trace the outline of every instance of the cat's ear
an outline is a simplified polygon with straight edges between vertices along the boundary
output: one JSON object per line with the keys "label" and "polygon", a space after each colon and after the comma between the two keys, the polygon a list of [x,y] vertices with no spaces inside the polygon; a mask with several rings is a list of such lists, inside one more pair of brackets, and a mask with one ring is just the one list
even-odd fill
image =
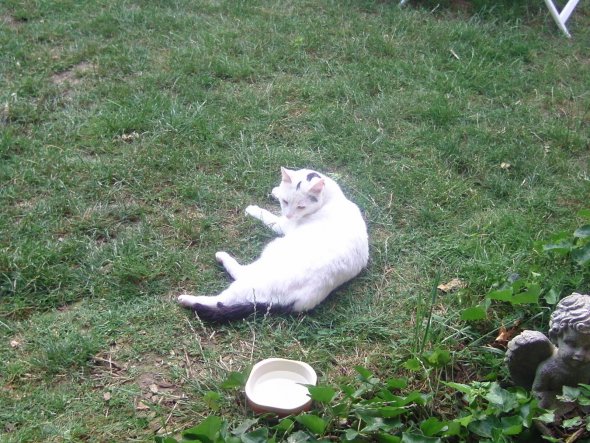
{"label": "cat's ear", "polygon": [[282,181],[286,183],[291,183],[292,181],[290,174],[294,171],[292,171],[283,167],[281,167]]}
{"label": "cat's ear", "polygon": [[320,194],[323,189],[325,185],[324,179],[323,178],[319,180],[309,189],[308,193],[316,194],[316,195]]}

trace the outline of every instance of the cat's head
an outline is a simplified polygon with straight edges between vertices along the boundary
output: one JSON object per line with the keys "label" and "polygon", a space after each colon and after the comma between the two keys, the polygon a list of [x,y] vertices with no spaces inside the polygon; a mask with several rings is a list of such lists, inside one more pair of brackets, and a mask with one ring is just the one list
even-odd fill
{"label": "cat's head", "polygon": [[280,185],[274,188],[272,194],[280,201],[282,215],[289,219],[296,220],[306,216],[315,212],[322,207],[324,194],[325,182],[324,178],[318,173],[314,171],[306,169],[295,171],[284,168],[281,168],[282,179]]}

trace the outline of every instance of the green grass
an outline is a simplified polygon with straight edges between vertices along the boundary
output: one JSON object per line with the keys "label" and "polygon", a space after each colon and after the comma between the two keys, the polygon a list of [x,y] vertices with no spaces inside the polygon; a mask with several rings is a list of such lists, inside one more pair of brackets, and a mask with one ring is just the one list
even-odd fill
{"label": "green grass", "polygon": [[[307,360],[326,382],[354,376],[353,365],[364,365],[376,373],[403,374],[402,362],[413,355],[423,336],[433,282],[460,277],[468,286],[462,291],[437,297],[426,349],[441,346],[453,351],[455,366],[444,375],[465,383],[501,370],[501,357],[484,349],[501,323],[529,313],[492,311],[488,320],[473,325],[459,321],[460,310],[481,302],[489,289],[512,273],[539,273],[544,289],[590,291],[587,275],[562,267],[534,252],[534,243],[562,230],[571,231],[582,223],[576,213],[590,204],[588,5],[581,3],[569,22],[574,39],[565,40],[539,2],[472,2],[471,9],[457,8],[457,2],[418,2],[401,10],[395,2],[351,1],[185,1],[6,1],[0,7],[0,434],[2,441],[150,441],[156,432],[176,432],[212,413],[205,400],[232,371],[246,371],[254,361],[274,355]],[[371,263],[366,271],[309,315],[252,319],[225,326],[206,325],[175,305],[175,297],[184,290],[210,295],[224,288],[228,279],[212,258],[215,251],[225,249],[247,262],[256,256],[271,235],[242,213],[247,204],[273,205],[268,197],[281,166],[314,168],[332,174],[364,212],[371,232]],[[249,415],[242,397],[223,395],[217,412],[238,421]],[[416,375],[413,384],[428,383]]]}

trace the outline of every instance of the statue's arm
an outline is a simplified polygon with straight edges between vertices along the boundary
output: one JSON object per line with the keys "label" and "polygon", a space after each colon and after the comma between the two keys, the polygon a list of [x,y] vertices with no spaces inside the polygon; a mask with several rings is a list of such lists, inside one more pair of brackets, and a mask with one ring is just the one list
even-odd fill
{"label": "statue's arm", "polygon": [[556,403],[556,395],[561,394],[561,385],[557,379],[559,371],[559,362],[554,358],[550,358],[540,364],[536,372],[532,388],[532,392],[539,401],[539,406],[545,408],[549,408]]}

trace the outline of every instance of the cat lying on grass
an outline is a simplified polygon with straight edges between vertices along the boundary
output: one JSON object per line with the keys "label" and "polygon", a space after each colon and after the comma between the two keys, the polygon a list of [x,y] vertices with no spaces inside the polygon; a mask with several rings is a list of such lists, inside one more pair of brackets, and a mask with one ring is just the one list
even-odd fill
{"label": "cat lying on grass", "polygon": [[339,286],[357,276],[368,262],[368,238],[366,226],[358,207],[345,197],[337,183],[324,175],[312,170],[304,169],[296,171],[281,168],[282,178],[281,184],[272,190],[272,195],[279,200],[281,207],[281,217],[277,216],[262,208],[253,205],[246,207],[246,213],[258,219],[280,236],[269,243],[255,262],[242,266],[226,252],[217,252],[215,256],[234,280],[228,288],[216,296],[197,296],[185,294],[179,296],[178,301],[183,306],[195,310],[201,319],[218,322],[240,319],[256,312],[264,314],[268,312],[303,312],[314,308]]}

